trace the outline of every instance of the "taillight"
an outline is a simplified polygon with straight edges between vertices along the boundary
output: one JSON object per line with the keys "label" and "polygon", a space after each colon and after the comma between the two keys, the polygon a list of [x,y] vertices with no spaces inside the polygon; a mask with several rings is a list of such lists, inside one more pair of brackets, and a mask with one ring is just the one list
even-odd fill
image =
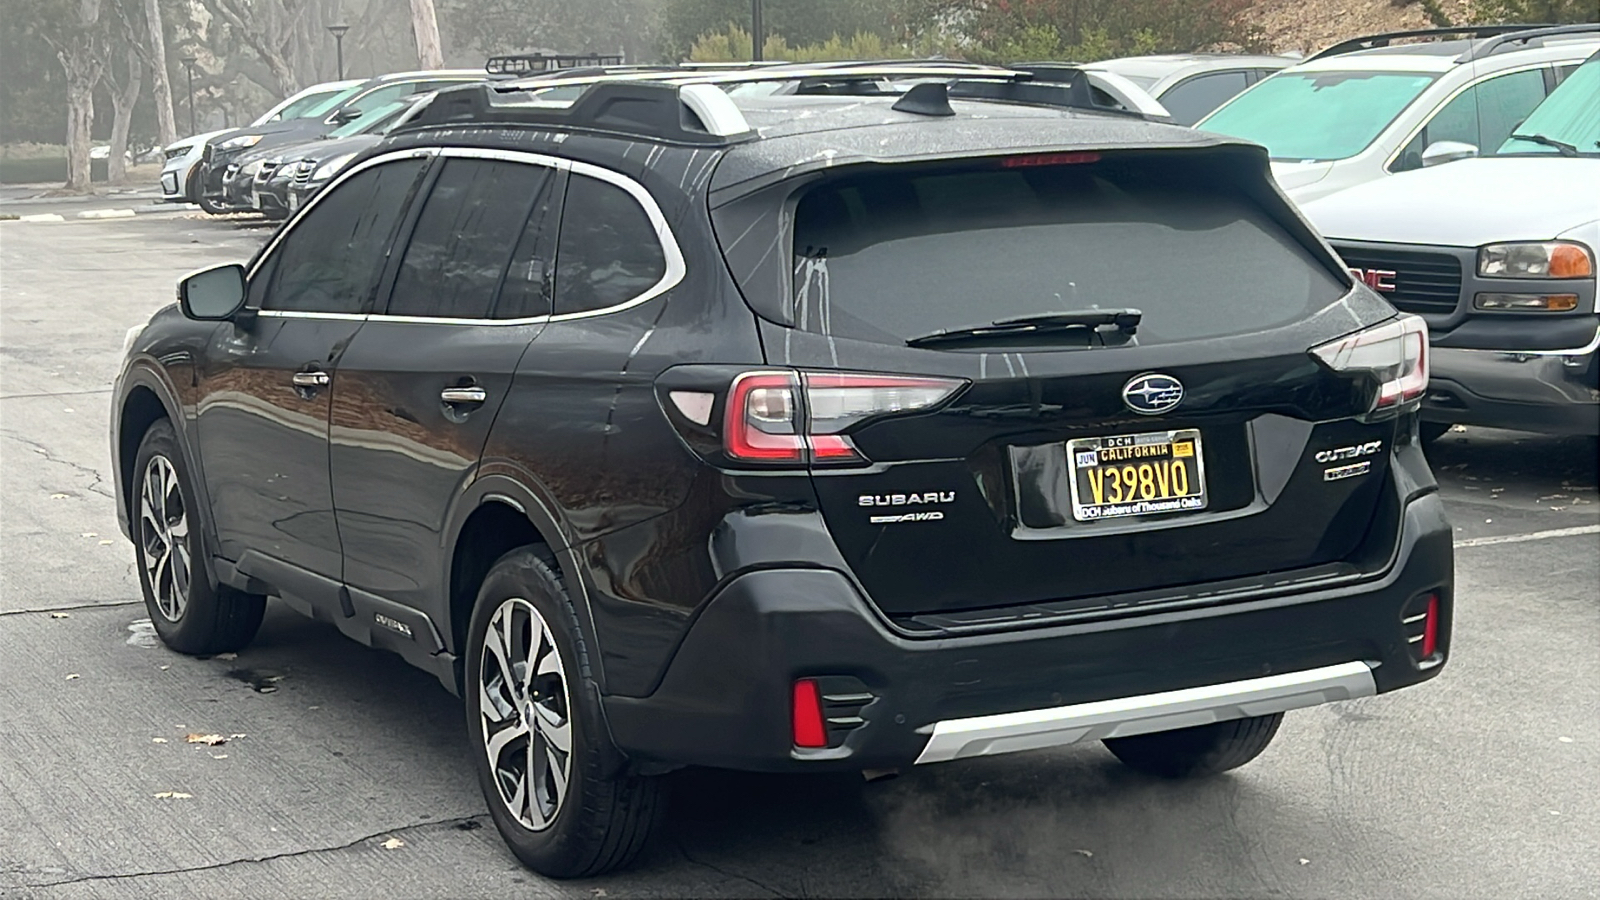
{"label": "taillight", "polygon": [[866,461],[850,437],[842,432],[873,418],[929,409],[949,398],[966,383],[959,379],[828,372],[749,372],[735,378],[729,392],[723,431],[724,452],[732,459],[755,462],[788,463],[811,461],[822,463],[853,463]]}
{"label": "taillight", "polygon": [[1380,381],[1380,387],[1369,412],[1390,410],[1418,400],[1426,390],[1429,379],[1427,324],[1416,315],[1402,315],[1396,319],[1314,348],[1311,352],[1337,372],[1370,372]]}

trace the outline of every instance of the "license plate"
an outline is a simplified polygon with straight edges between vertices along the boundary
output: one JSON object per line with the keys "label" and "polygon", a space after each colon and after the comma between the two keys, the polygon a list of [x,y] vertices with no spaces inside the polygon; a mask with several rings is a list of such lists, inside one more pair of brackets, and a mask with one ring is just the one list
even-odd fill
{"label": "license plate", "polygon": [[1207,504],[1200,431],[1194,428],[1129,435],[1077,439],[1067,442],[1066,449],[1070,472],[1074,520],[1086,521],[1202,510]]}

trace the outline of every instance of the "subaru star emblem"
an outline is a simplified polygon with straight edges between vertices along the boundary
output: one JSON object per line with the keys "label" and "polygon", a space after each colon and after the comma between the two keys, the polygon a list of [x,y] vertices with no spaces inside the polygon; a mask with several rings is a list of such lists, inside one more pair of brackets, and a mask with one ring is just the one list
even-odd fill
{"label": "subaru star emblem", "polygon": [[1167,412],[1179,405],[1184,395],[1184,388],[1178,380],[1170,376],[1156,373],[1149,373],[1133,377],[1123,388],[1123,399],[1128,408],[1136,413],[1144,415],[1155,415]]}

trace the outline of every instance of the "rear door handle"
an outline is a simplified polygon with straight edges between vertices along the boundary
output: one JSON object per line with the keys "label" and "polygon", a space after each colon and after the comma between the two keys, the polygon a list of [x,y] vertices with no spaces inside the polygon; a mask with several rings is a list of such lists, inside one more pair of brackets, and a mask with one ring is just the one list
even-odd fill
{"label": "rear door handle", "polygon": [[296,372],[292,377],[292,382],[295,387],[304,388],[315,388],[324,387],[330,384],[330,377],[328,373],[319,371],[312,371],[308,372]]}
{"label": "rear door handle", "polygon": [[487,393],[483,388],[474,386],[445,388],[440,396],[444,403],[452,405],[476,405],[483,404],[487,399]]}

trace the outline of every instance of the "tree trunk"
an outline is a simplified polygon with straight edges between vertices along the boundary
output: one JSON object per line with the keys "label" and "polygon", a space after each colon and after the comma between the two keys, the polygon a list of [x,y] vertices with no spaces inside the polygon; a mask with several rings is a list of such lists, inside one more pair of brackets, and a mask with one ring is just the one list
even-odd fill
{"label": "tree trunk", "polygon": [[133,112],[142,88],[143,66],[136,48],[129,47],[127,51],[128,77],[121,89],[112,91],[113,123],[109,145],[108,168],[108,181],[114,184],[126,183],[127,177],[127,150]]}
{"label": "tree trunk", "polygon": [[152,62],[152,97],[155,104],[160,145],[164,147],[178,140],[171,85],[169,77],[161,13],[158,0],[143,0],[149,31],[149,51]]}
{"label": "tree trunk", "polygon": [[413,24],[420,65],[422,69],[438,69],[443,67],[443,57],[435,7],[433,0],[410,0]]}
{"label": "tree trunk", "polygon": [[62,62],[67,72],[68,104],[67,139],[67,157],[68,165],[65,189],[76,191],[87,191],[90,187],[90,165],[91,133],[94,114],[93,93],[97,79],[92,72],[93,63],[74,54],[70,57],[62,53]]}

